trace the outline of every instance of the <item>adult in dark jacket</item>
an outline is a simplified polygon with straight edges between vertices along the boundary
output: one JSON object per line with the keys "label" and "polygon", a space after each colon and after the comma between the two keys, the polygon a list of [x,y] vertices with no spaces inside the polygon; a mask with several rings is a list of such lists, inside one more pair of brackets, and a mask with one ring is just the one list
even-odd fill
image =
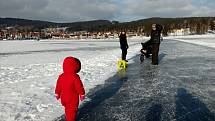
{"label": "adult in dark jacket", "polygon": [[158,65],[158,58],[159,48],[161,40],[160,38],[161,34],[161,32],[163,28],[161,25],[157,24],[153,24],[152,26],[151,37],[150,42],[151,40],[152,48],[152,64],[154,65]]}
{"label": "adult in dark jacket", "polygon": [[120,47],[122,51],[122,60],[128,61],[126,59],[127,51],[128,47],[129,48],[127,41],[127,37],[125,32],[121,32],[121,34],[119,36],[120,43]]}

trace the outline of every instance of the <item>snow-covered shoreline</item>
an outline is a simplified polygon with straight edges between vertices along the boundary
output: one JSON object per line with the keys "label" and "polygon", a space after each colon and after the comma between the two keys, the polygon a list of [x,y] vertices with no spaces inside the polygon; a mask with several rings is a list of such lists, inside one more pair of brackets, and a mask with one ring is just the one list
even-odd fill
{"label": "snow-covered shoreline", "polygon": [[183,42],[194,44],[208,47],[213,48],[215,48],[215,34],[206,34],[204,35],[197,35],[181,36],[175,36],[165,37],[165,39],[172,39]]}

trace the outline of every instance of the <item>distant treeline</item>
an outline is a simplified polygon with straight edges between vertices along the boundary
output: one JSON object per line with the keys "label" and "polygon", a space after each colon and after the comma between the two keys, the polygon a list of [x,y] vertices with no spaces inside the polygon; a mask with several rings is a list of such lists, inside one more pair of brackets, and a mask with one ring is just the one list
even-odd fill
{"label": "distant treeline", "polygon": [[161,24],[164,28],[163,33],[163,35],[167,35],[168,33],[172,32],[176,29],[184,29],[189,28],[190,32],[194,34],[203,34],[207,32],[208,32],[209,29],[214,30],[215,30],[215,17],[192,17],[188,18],[154,18],[144,19],[136,21],[121,23],[120,23],[116,21],[114,23],[113,21],[111,25],[98,28],[93,28],[94,30],[92,31],[97,31],[95,30],[102,31],[121,31],[123,30],[137,33],[142,34],[140,33],[145,33],[146,36],[150,35],[151,29],[151,25],[155,23],[157,24]]}
{"label": "distant treeline", "polygon": [[20,29],[20,31],[40,31],[45,28],[52,27],[68,27],[65,32],[69,33],[78,31],[99,32],[118,32],[123,31],[134,32],[140,34],[144,33],[145,35],[149,35],[151,30],[151,25],[154,23],[160,24],[164,26],[163,34],[166,35],[176,29],[189,28],[190,28],[191,33],[199,34],[203,34],[209,30],[207,29],[215,30],[215,17],[189,17],[187,18],[153,18],[138,20],[137,21],[125,22],[122,23],[117,21],[100,20],[88,21],[81,22],[67,23],[58,23],[43,21],[34,20],[30,20],[14,18],[0,18],[0,28],[14,26]]}
{"label": "distant treeline", "polygon": [[15,27],[19,29],[21,30],[19,31],[38,31],[38,32],[42,29],[53,27],[68,27],[68,32],[81,31],[88,31],[97,30],[93,28],[101,28],[101,27],[105,28],[107,26],[113,24],[109,21],[107,20],[103,20],[85,21],[81,22],[65,23],[57,23],[45,21],[35,20],[31,20],[15,18],[0,18],[0,28],[9,27]]}

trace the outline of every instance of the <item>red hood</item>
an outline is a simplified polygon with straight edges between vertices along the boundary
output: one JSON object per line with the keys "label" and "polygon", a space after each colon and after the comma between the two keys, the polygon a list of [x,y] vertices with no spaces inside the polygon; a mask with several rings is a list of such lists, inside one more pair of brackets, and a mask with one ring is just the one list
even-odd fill
{"label": "red hood", "polygon": [[68,74],[77,73],[79,72],[81,68],[81,64],[79,60],[77,58],[71,57],[66,57],[64,60],[63,65],[63,69],[64,73],[70,73]]}

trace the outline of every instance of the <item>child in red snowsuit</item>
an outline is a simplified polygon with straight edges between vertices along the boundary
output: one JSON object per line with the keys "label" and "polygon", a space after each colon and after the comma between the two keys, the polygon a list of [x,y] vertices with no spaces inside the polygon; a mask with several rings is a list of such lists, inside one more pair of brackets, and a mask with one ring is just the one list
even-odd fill
{"label": "child in red snowsuit", "polygon": [[71,57],[68,57],[64,59],[63,66],[63,73],[60,75],[59,75],[56,86],[55,92],[57,100],[60,99],[61,99],[61,103],[65,108],[66,120],[69,121],[75,121],[76,117],[76,114],[78,110],[79,101],[79,97],[80,95],[80,100],[83,101],[85,96],[85,91],[83,87],[83,85],[78,74],[76,74],[80,71],[81,67],[81,64],[79,60],[75,58]]}

